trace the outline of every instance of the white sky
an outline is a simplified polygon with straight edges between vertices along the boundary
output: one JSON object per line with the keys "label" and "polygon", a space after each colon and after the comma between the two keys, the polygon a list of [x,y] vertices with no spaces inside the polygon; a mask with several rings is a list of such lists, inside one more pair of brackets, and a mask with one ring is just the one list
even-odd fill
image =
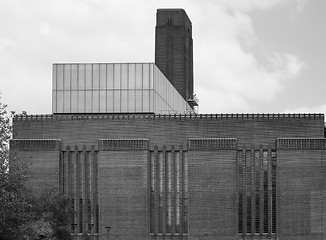
{"label": "white sky", "polygon": [[185,9],[192,22],[193,28],[195,79],[195,91],[200,101],[199,113],[236,113],[321,112],[326,113],[325,79],[326,63],[326,0],[320,0],[149,0],[0,0],[0,90],[2,94],[1,101],[7,103],[9,111],[13,110],[19,113],[24,110],[31,114],[51,113],[51,86],[52,64],[62,62],[154,62],[154,46],[156,9],[173,7]]}

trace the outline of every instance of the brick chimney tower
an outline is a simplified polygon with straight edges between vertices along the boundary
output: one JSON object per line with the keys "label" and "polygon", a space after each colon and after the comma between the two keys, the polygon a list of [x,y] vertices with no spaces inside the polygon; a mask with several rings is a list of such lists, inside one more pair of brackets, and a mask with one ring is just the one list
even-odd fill
{"label": "brick chimney tower", "polygon": [[192,27],[191,22],[184,9],[158,9],[157,11],[155,45],[155,63],[172,84],[182,96],[189,103],[192,108],[197,105],[193,98],[193,50]]}

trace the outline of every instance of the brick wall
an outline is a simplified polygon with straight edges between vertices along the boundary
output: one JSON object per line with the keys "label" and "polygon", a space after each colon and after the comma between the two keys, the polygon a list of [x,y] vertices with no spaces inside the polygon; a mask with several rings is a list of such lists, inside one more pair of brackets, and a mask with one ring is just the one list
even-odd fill
{"label": "brick wall", "polygon": [[281,149],[277,151],[277,155],[278,163],[277,167],[278,205],[278,236],[282,239],[298,239],[313,240],[324,239],[325,235],[325,174],[325,150],[315,150],[300,148],[295,149]]}
{"label": "brick wall", "polygon": [[[149,237],[149,155],[157,145],[161,151],[163,146],[174,146],[183,147],[188,164],[189,212],[189,239],[237,239],[237,208],[237,149],[271,149],[277,149],[277,190],[278,205],[277,234],[284,239],[320,239],[324,236],[325,204],[324,192],[325,188],[325,141],[321,140],[324,136],[324,115],[253,114],[184,115],[121,114],[123,115],[58,115],[15,117],[14,122],[14,141],[46,141],[46,139],[59,139],[62,151],[69,145],[72,152],[76,144],[79,150],[94,145],[98,160],[98,192],[100,211],[100,238],[105,239],[107,235],[105,227],[110,226],[113,239],[145,239]],[[35,185],[44,182],[55,183],[59,181],[60,152],[57,148],[50,150],[43,143],[31,145],[22,144],[18,152],[22,158],[33,161],[33,178],[37,179]],[[294,138],[318,138],[310,141],[299,140],[293,145]],[[225,137],[228,141],[221,141]],[[314,214],[321,211],[321,215]]]}
{"label": "brick wall", "polygon": [[55,187],[59,187],[59,168],[60,148],[61,142],[57,140],[11,140],[10,144],[12,157],[16,157],[24,161],[30,174],[30,177],[28,181],[29,185],[35,193],[41,193],[43,189]]}
{"label": "brick wall", "polygon": [[186,100],[193,97],[193,61],[192,28],[191,23],[185,11],[181,9],[159,9],[157,12],[157,19],[155,43],[155,63],[158,67],[169,80],[182,96]]}
{"label": "brick wall", "polygon": [[194,116],[184,115],[131,115],[58,115],[26,117],[18,117],[14,119],[14,138],[31,139],[37,139],[56,138],[61,139],[63,146],[70,145],[77,145],[81,148],[84,145],[98,145],[98,139],[103,139],[146,138],[150,139],[149,143],[149,147],[168,145],[181,145],[186,146],[189,138],[238,138],[238,145],[253,145],[257,146],[261,145],[275,147],[276,138],[324,138],[324,119],[323,115],[269,115],[236,114],[199,115]]}
{"label": "brick wall", "polygon": [[189,161],[188,166],[189,170],[189,239],[210,239],[220,240],[235,239],[237,235],[237,203],[236,205],[237,191],[236,154],[236,150],[222,150],[218,151],[189,151],[188,157]]}
{"label": "brick wall", "polygon": [[99,194],[100,216],[100,233],[101,239],[106,239],[107,233],[105,227],[111,227],[110,234],[110,239],[127,239],[131,240],[147,238],[149,236],[148,219],[148,151],[144,150],[138,151],[134,150],[128,151],[103,151],[99,152],[98,164],[99,174],[99,184],[98,188]]}

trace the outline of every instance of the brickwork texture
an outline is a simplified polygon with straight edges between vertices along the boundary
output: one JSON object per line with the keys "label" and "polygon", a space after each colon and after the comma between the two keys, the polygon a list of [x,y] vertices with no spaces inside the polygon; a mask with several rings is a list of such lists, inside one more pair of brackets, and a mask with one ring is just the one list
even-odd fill
{"label": "brickwork texture", "polygon": [[[111,227],[110,234],[111,239],[277,239],[300,239],[317,240],[325,238],[325,154],[324,121],[323,115],[169,115],[136,114],[124,115],[81,115],[17,116],[14,120],[14,133],[13,146],[17,145],[17,153],[22,159],[31,162],[31,184],[37,189],[42,188],[41,184],[61,186],[63,192],[73,198],[72,205],[77,211],[71,220],[84,227],[98,239],[107,239],[107,227]],[[239,189],[247,192],[247,197],[257,193],[261,194],[258,199],[245,200],[241,206],[242,216],[240,221]],[[276,206],[272,208],[272,184],[276,177]],[[276,176],[273,176],[271,159],[276,159]],[[270,217],[276,208],[276,228]],[[241,182],[239,178],[239,160],[245,168],[241,170]],[[239,158],[241,151],[245,151],[245,157]],[[253,187],[259,179],[257,190]],[[59,146],[49,139],[60,142]],[[244,231],[239,232],[239,223]],[[94,228],[90,228],[88,224],[93,224]],[[276,233],[271,234],[276,229]]]}

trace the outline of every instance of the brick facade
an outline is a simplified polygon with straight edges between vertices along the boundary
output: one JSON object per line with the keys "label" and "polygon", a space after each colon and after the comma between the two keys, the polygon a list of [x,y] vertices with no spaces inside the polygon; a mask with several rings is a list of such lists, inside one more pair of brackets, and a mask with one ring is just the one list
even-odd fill
{"label": "brick facade", "polygon": [[106,227],[111,227],[110,234],[111,239],[259,239],[323,239],[325,232],[325,160],[324,116],[319,114],[239,114],[183,115],[128,114],[80,115],[71,115],[16,116],[14,120],[14,138],[11,143],[17,151],[20,157],[31,163],[32,177],[31,184],[40,190],[46,185],[58,185],[72,200],[72,207],[77,211],[70,221],[77,223],[78,233],[85,229],[97,239],[107,239]]}
{"label": "brick facade", "polygon": [[157,9],[157,20],[155,40],[155,63],[162,72],[169,80],[182,96],[185,100],[192,99],[193,95],[193,50],[192,27],[191,22],[186,13],[183,9]]}

